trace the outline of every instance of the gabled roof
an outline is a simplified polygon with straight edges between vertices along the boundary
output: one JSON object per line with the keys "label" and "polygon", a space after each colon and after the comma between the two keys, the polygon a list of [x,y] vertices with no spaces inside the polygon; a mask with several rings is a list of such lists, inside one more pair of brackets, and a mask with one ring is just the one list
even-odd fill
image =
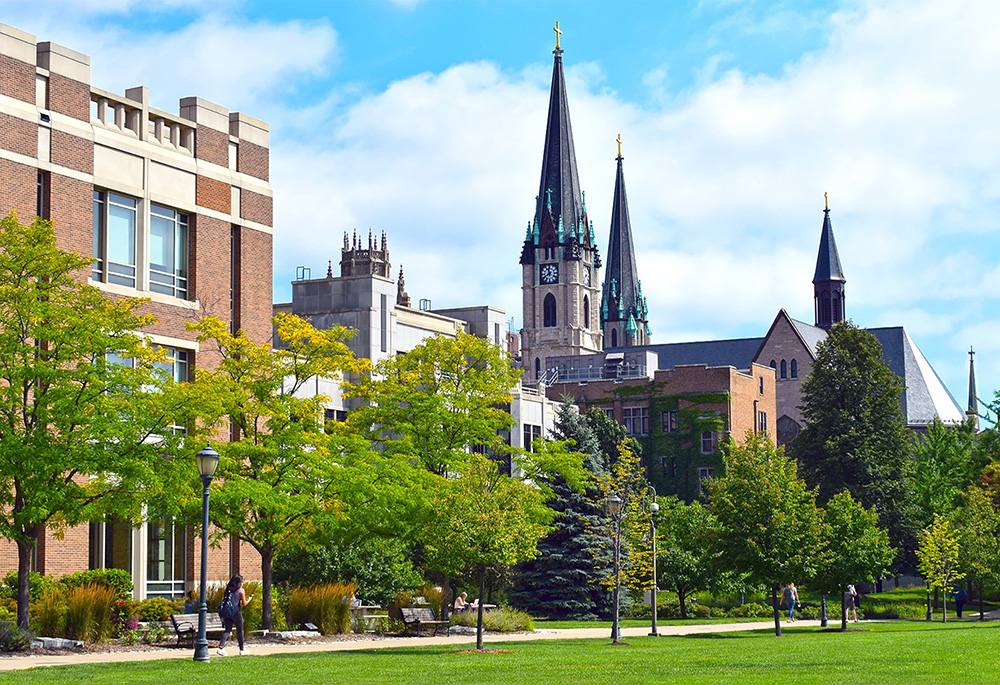
{"label": "gabled roof", "polygon": [[[622,304],[622,320],[628,321],[632,317],[644,323],[647,319],[643,310],[637,306],[637,299],[640,295],[639,282],[632,236],[623,171],[623,158],[619,155],[617,159],[617,167],[606,269],[604,277],[602,301],[612,302],[611,289],[612,280],[616,281],[616,296]],[[619,321],[618,311],[611,310],[607,320]]]}
{"label": "gabled roof", "polygon": [[824,219],[813,284],[822,281],[836,280],[845,281],[842,269],[830,219],[830,211],[827,207],[824,211]]}
{"label": "gabled roof", "polygon": [[554,60],[540,183],[534,219],[541,223],[550,197],[552,215],[557,223],[561,216],[565,226],[574,228],[583,215],[581,190],[579,181],[562,60],[562,49],[557,47],[554,51]]}
{"label": "gabled roof", "polygon": [[794,319],[790,319],[797,332],[812,354],[815,359],[817,345],[828,336],[827,331],[819,327]]}
{"label": "gabled roof", "polygon": [[903,379],[905,389],[901,404],[908,426],[928,424],[936,417],[946,424],[961,422],[965,417],[958,404],[910,336],[903,327],[867,328],[882,344],[883,359],[891,370]]}

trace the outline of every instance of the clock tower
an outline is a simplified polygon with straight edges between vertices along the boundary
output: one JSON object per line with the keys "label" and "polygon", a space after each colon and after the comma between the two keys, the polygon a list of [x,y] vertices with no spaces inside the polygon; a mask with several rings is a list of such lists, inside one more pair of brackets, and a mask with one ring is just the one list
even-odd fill
{"label": "clock tower", "polygon": [[533,220],[528,225],[520,260],[522,267],[523,327],[521,332],[522,360],[527,382],[535,382],[545,374],[547,357],[592,354],[602,350],[602,336],[599,310],[601,293],[600,260],[592,224],[588,218],[584,195],[580,188],[566,90],[558,25],[540,183]]}

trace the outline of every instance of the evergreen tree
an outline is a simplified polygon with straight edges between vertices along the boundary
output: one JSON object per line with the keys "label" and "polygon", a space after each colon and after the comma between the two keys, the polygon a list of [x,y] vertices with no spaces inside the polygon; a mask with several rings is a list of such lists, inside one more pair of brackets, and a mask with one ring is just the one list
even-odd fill
{"label": "evergreen tree", "polygon": [[[597,534],[605,515],[602,509],[559,476],[547,481],[554,493],[548,504],[556,513],[551,532],[538,543],[539,556],[521,566],[508,595],[510,603],[542,616],[587,620],[609,615],[611,609],[611,595],[599,581],[610,573],[613,562],[611,552]],[[625,439],[624,428],[612,421],[601,410],[593,409],[581,415],[568,400],[558,408],[553,438],[572,442],[571,448],[584,454],[584,466],[593,476],[605,473],[611,461],[611,455],[602,445],[603,441],[610,443],[617,431],[619,443]]]}
{"label": "evergreen tree", "polygon": [[894,567],[897,572],[913,568],[918,513],[912,503],[910,480],[912,468],[910,444],[900,403],[904,385],[882,361],[881,345],[873,335],[849,322],[840,322],[831,328],[829,336],[817,346],[817,357],[810,376],[802,385],[803,399],[802,408],[806,426],[790,445],[789,454],[798,460],[806,482],[819,487],[819,501],[825,503],[845,488],[866,508],[874,507],[882,524],[887,528],[892,545],[899,550]]}

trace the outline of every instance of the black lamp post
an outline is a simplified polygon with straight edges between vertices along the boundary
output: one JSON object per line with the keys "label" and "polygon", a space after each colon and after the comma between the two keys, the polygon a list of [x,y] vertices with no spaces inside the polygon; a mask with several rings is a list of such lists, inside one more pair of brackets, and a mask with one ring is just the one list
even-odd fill
{"label": "black lamp post", "polygon": [[651,631],[648,636],[658,636],[657,623],[657,561],[656,557],[657,553],[656,542],[655,515],[659,510],[659,506],[656,500],[656,490],[651,484],[649,487],[652,492],[652,500],[649,505],[650,519],[650,535],[652,554],[652,579],[651,602]]}
{"label": "black lamp post", "polygon": [[608,511],[614,522],[614,568],[615,578],[614,601],[612,635],[613,644],[619,644],[620,634],[619,614],[620,600],[620,575],[621,519],[624,501],[614,493],[607,500]]}
{"label": "black lamp post", "polygon": [[209,502],[210,484],[214,476],[220,457],[212,448],[207,447],[197,453],[197,463],[203,486],[203,520],[201,556],[198,636],[194,644],[194,661],[210,662],[208,641],[206,635],[207,604],[206,599],[207,569],[209,510]]}

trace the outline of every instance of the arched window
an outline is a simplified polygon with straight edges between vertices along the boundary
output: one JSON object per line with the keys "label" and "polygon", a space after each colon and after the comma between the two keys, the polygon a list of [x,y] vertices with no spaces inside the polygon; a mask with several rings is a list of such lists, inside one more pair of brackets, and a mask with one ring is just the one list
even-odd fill
{"label": "arched window", "polygon": [[773,358],[770,362],[770,366],[772,369],[776,369],[777,367],[776,362]]}
{"label": "arched window", "polygon": [[614,348],[618,346],[618,337],[616,328],[611,328],[611,347]]}
{"label": "arched window", "polygon": [[585,329],[589,329],[590,325],[589,297],[585,296],[583,302],[583,325]]}
{"label": "arched window", "polygon": [[797,360],[792,358],[791,363],[791,378],[797,378],[798,375]]}
{"label": "arched window", "polygon": [[836,322],[842,320],[841,311],[841,307],[840,300],[838,295],[835,291],[832,297],[832,317],[831,321]]}
{"label": "arched window", "polygon": [[543,327],[556,327],[556,301],[554,296],[550,292],[545,298],[543,304]]}
{"label": "arched window", "polygon": [[786,360],[781,360],[780,367],[780,378],[783,379],[787,378],[787,364]]}
{"label": "arched window", "polygon": [[535,380],[538,380],[540,377],[540,358],[536,357],[535,364]]}
{"label": "arched window", "polygon": [[831,302],[829,294],[830,293],[824,292],[822,298],[822,311],[821,322],[828,322],[832,321],[831,308]]}

